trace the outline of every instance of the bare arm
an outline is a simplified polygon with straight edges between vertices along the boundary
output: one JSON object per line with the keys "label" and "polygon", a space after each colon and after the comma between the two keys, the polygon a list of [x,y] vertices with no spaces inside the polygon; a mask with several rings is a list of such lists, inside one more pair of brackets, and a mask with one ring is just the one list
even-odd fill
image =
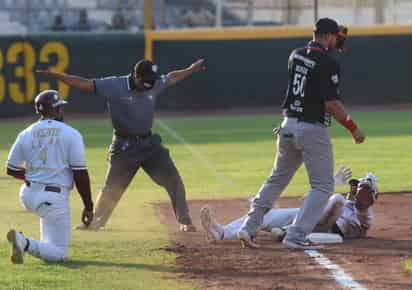
{"label": "bare arm", "polygon": [[82,213],[82,222],[87,226],[90,224],[93,219],[93,205],[90,186],[90,180],[87,168],[82,170],[73,170],[73,175],[76,186],[77,189],[80,195],[84,205],[84,209]]}
{"label": "bare arm", "polygon": [[169,80],[170,85],[174,85],[179,82],[185,79],[194,73],[201,71],[205,69],[204,64],[204,60],[202,59],[197,60],[197,61],[186,68],[185,69],[173,71],[168,73],[167,76]]}
{"label": "bare arm", "polygon": [[70,75],[62,73],[54,72],[46,70],[36,70],[36,74],[37,73],[42,76],[48,78],[60,80],[69,86],[72,87],[85,91],[90,92],[94,92],[94,85],[92,80],[80,77],[81,76]]}
{"label": "bare arm", "polygon": [[350,131],[356,143],[359,144],[363,142],[365,138],[364,134],[363,133],[357,126],[347,113],[341,101],[337,100],[334,100],[330,101],[326,101],[325,104],[327,111],[329,111],[340,124],[344,127]]}

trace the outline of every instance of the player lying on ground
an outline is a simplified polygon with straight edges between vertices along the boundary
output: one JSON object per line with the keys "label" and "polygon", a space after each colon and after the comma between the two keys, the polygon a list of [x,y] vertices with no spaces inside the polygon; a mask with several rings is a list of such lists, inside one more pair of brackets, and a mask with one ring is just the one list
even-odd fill
{"label": "player lying on ground", "polygon": [[89,175],[86,164],[84,144],[81,134],[76,130],[63,122],[63,105],[67,103],[61,99],[57,91],[47,90],[39,94],[35,99],[36,112],[41,115],[40,119],[19,134],[10,152],[7,163],[7,174],[25,182],[20,189],[20,199],[26,209],[40,216],[40,241],[31,238],[27,238],[21,233],[12,228],[7,234],[7,238],[12,247],[11,259],[13,263],[23,264],[23,256],[26,251],[32,255],[46,261],[61,261],[67,259],[70,236],[70,192],[75,184],[84,204],[84,209],[82,215],[82,221],[85,225],[89,225],[93,219],[93,205],[91,194]]}
{"label": "player lying on ground", "polygon": [[[348,182],[350,186],[350,190],[346,197],[339,193],[332,195],[329,199],[320,221],[315,228],[313,232],[326,232],[339,234],[344,238],[355,238],[364,237],[372,224],[373,218],[372,206],[378,195],[376,182],[376,178],[373,174],[369,173],[365,177],[358,179],[352,179]],[[203,207],[201,211],[201,219],[202,225],[206,232],[208,241],[227,240],[233,240],[237,239],[236,234],[244,222],[245,216],[235,220],[225,225],[218,224],[213,217],[208,207]],[[286,228],[293,223],[299,208],[273,208],[264,217],[262,226],[262,230],[269,231],[276,240],[281,241],[286,233]]]}

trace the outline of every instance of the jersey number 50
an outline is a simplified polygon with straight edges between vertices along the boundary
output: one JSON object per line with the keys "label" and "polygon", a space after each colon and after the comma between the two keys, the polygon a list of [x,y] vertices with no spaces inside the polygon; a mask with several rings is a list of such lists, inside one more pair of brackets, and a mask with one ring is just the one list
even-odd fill
{"label": "jersey number 50", "polygon": [[306,80],[306,76],[301,74],[297,72],[296,71],[294,76],[293,83],[293,93],[295,96],[299,96],[303,98],[305,94],[305,88]]}

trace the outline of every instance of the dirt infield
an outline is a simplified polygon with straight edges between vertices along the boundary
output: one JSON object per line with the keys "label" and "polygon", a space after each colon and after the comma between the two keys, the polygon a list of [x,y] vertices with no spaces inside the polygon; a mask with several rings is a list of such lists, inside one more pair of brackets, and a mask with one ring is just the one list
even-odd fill
{"label": "dirt infield", "polygon": [[[169,204],[159,204],[155,205],[161,221],[169,227],[172,241],[171,245],[166,250],[177,252],[178,278],[188,282],[201,289],[342,289],[335,281],[327,270],[323,268],[305,253],[286,250],[280,244],[273,241],[267,233],[260,234],[258,238],[261,248],[256,250],[248,249],[241,249],[237,241],[224,241],[213,244],[207,243],[200,225],[199,210],[203,205],[208,204],[213,210],[219,222],[226,223],[238,217],[246,212],[248,208],[248,201],[243,199],[233,200],[191,201],[189,205],[195,223],[198,227],[198,232],[185,234],[176,232],[177,226]],[[412,258],[412,194],[405,193],[381,195],[375,207],[375,222],[369,233],[369,238],[348,240],[344,244],[329,246],[321,252],[334,263],[338,265],[357,282],[367,289],[412,289],[412,274],[407,272],[401,265],[405,258]],[[283,198],[278,203],[278,207],[296,207],[300,204],[298,198]]]}

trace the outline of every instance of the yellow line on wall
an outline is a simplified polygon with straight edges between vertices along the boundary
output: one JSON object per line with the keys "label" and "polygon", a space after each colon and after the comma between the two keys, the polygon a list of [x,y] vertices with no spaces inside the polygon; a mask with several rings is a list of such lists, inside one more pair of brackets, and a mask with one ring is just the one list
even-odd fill
{"label": "yellow line on wall", "polygon": [[302,28],[282,26],[283,27],[261,27],[257,28],[249,27],[224,28],[220,29],[210,28],[197,28],[191,29],[169,30],[159,30],[150,32],[153,40],[218,40],[254,39],[277,38],[285,38],[309,36],[311,35],[311,28],[305,27],[300,27]]}
{"label": "yellow line on wall", "polygon": [[[153,41],[186,41],[229,40],[267,39],[288,38],[311,37],[312,33],[312,27],[281,26],[275,27],[242,27],[220,28],[203,28],[160,30],[155,31],[149,29],[145,33],[145,56],[148,60],[153,58]],[[363,36],[386,35],[412,35],[412,26],[398,25],[375,25],[373,26],[357,26],[349,27],[349,36]]]}
{"label": "yellow line on wall", "polygon": [[[306,37],[306,36],[310,37],[312,33],[312,27],[280,26],[278,27],[247,27],[225,28],[218,29],[214,28],[198,28],[190,29],[168,30],[164,30],[150,31],[151,37],[154,41],[161,40],[212,40],[261,39],[283,38]],[[412,26],[385,26],[360,26],[349,27],[349,36],[368,35],[389,35],[412,34]]]}

